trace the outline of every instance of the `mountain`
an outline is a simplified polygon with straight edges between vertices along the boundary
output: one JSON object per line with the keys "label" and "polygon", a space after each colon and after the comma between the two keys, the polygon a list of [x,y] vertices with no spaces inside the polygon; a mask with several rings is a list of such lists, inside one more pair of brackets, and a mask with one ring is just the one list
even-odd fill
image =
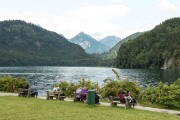
{"label": "mountain", "polygon": [[126,43],[122,44],[119,50],[117,57],[115,61],[115,67],[122,68],[163,68],[161,69],[174,68],[180,66],[180,18],[173,18],[163,22],[150,31],[146,32],[137,38],[132,41],[124,42]]}
{"label": "mountain", "polygon": [[90,54],[95,53],[101,53],[106,52],[109,48],[109,47],[101,43],[90,36],[86,34],[83,32],[80,33],[71,39],[69,41],[76,44],[80,45],[81,47],[85,49],[86,52]]}
{"label": "mountain", "polygon": [[62,36],[54,32],[49,31],[39,26],[37,26],[31,23],[26,23],[25,21],[17,20],[10,20],[8,21],[1,21],[0,24],[0,66],[12,66],[43,65],[75,65],[79,66],[86,65],[93,65],[97,64],[97,59],[92,56],[87,54],[81,47],[75,44],[71,43],[66,39]]}
{"label": "mountain", "polygon": [[115,59],[117,56],[118,51],[121,45],[126,42],[130,40],[132,40],[136,38],[142,34],[144,33],[142,32],[139,32],[135,33],[131,35],[130,35],[127,37],[121,40],[113,47],[109,50],[109,51],[97,56],[98,58],[98,56],[103,59],[105,60],[108,59]]}
{"label": "mountain", "polygon": [[105,45],[109,47],[110,48],[114,47],[121,39],[119,37],[113,36],[107,36],[107,37],[99,41],[100,42]]}

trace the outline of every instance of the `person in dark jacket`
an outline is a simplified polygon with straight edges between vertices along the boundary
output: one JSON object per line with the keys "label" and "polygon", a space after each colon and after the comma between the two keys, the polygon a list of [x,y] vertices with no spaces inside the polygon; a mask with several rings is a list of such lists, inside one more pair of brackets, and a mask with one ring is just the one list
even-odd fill
{"label": "person in dark jacket", "polygon": [[100,104],[99,101],[100,98],[98,94],[95,92],[95,104]]}
{"label": "person in dark jacket", "polygon": [[31,96],[35,96],[37,99],[38,94],[37,89],[33,84],[30,88]]}

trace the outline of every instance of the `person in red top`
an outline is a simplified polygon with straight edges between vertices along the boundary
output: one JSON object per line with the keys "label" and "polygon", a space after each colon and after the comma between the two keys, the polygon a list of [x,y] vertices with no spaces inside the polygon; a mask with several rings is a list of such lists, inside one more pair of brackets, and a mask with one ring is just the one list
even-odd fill
{"label": "person in red top", "polygon": [[119,94],[119,98],[121,103],[125,103],[125,94],[126,93],[122,92]]}

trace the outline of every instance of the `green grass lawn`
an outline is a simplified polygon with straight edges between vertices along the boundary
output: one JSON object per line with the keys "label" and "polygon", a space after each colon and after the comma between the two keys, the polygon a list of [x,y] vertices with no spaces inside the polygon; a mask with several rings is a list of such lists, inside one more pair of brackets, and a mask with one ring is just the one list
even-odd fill
{"label": "green grass lawn", "polygon": [[117,107],[112,107],[104,106],[100,105],[92,106],[91,107],[84,103],[72,102],[68,102],[56,100],[47,100],[31,98],[16,97],[2,96],[4,97],[0,97],[0,120],[59,120],[111,120],[179,120],[179,117],[172,115],[164,113],[160,113],[147,111],[132,109],[128,109]]}

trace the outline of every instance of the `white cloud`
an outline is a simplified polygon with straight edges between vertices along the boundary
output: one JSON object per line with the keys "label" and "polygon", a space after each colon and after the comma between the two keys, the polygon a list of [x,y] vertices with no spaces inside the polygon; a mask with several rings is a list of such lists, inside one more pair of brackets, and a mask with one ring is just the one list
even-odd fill
{"label": "white cloud", "polygon": [[112,0],[113,3],[122,3],[124,1],[120,0]]}
{"label": "white cloud", "polygon": [[69,17],[74,17],[73,20],[74,18],[79,20],[84,21],[84,20],[87,21],[93,20],[94,21],[101,20],[105,20],[105,21],[113,19],[117,17],[121,17],[127,14],[130,10],[130,9],[123,5],[111,4],[113,5],[97,6],[88,6],[80,8],[76,10],[70,11],[64,14]]}
{"label": "white cloud", "polygon": [[[54,31],[65,36],[65,37],[70,38],[74,37],[78,33],[83,31],[88,34],[97,39],[100,39],[109,35],[115,35],[119,37],[123,38],[135,32],[151,29],[153,25],[159,24],[159,23],[168,18],[179,16],[179,7],[176,7],[180,4],[172,4],[171,0],[159,0],[159,7],[164,10],[174,12],[173,15],[171,12],[170,14],[162,11],[158,11],[158,9],[152,9],[151,13],[142,7],[141,6],[147,2],[142,2],[144,0],[140,0],[141,2],[143,4],[135,4],[135,1],[116,0],[97,2],[94,0],[91,2],[73,2],[70,0],[58,0],[50,3],[45,0],[46,2],[43,1],[43,3],[38,1],[36,5],[31,0],[30,4],[19,2],[14,2],[17,4],[9,4],[9,2],[2,4],[0,8],[0,20],[18,19],[33,23],[39,25],[44,28],[48,30]],[[157,0],[152,0],[152,5],[157,4]],[[156,18],[159,16],[164,16],[161,18]],[[148,7],[154,8],[154,6],[150,6]],[[139,16],[146,16],[143,18]],[[132,6],[132,9],[128,8]]]}
{"label": "white cloud", "polygon": [[160,2],[159,6],[163,9],[168,11],[175,12],[178,10],[178,7],[171,3],[170,2],[169,0],[160,0]]}
{"label": "white cloud", "polygon": [[[126,16],[130,10],[129,8],[121,4],[111,4],[107,5],[100,6],[96,5],[88,5],[69,11],[63,12],[65,13],[55,14],[37,13],[27,12],[21,11],[23,12],[0,12],[0,16],[4,16],[0,18],[0,20],[17,19],[25,20],[25,21],[34,23],[39,25],[46,29],[62,34],[66,37],[68,38],[72,38],[73,37],[80,32],[84,31],[86,33],[92,35],[97,39],[103,38],[104,37],[114,32],[119,30],[118,26],[113,23],[113,20],[122,19],[122,17]],[[101,33],[101,35],[97,35],[93,33]]]}
{"label": "white cloud", "polygon": [[[100,33],[102,33],[102,35],[105,33],[113,31],[117,31],[118,27],[114,24],[111,22],[116,19],[120,19],[126,15],[130,10],[129,8],[121,4],[112,4],[110,5],[98,6],[92,5],[94,6],[88,6],[84,7],[71,11],[66,12],[63,17],[64,19],[63,21],[66,23],[63,23],[68,25],[65,25],[70,27],[69,29],[73,30],[77,33],[78,32],[83,31],[89,34]],[[94,36],[95,37],[98,39],[98,37],[101,37],[102,39],[102,36]],[[72,24],[70,25],[67,24]]]}

